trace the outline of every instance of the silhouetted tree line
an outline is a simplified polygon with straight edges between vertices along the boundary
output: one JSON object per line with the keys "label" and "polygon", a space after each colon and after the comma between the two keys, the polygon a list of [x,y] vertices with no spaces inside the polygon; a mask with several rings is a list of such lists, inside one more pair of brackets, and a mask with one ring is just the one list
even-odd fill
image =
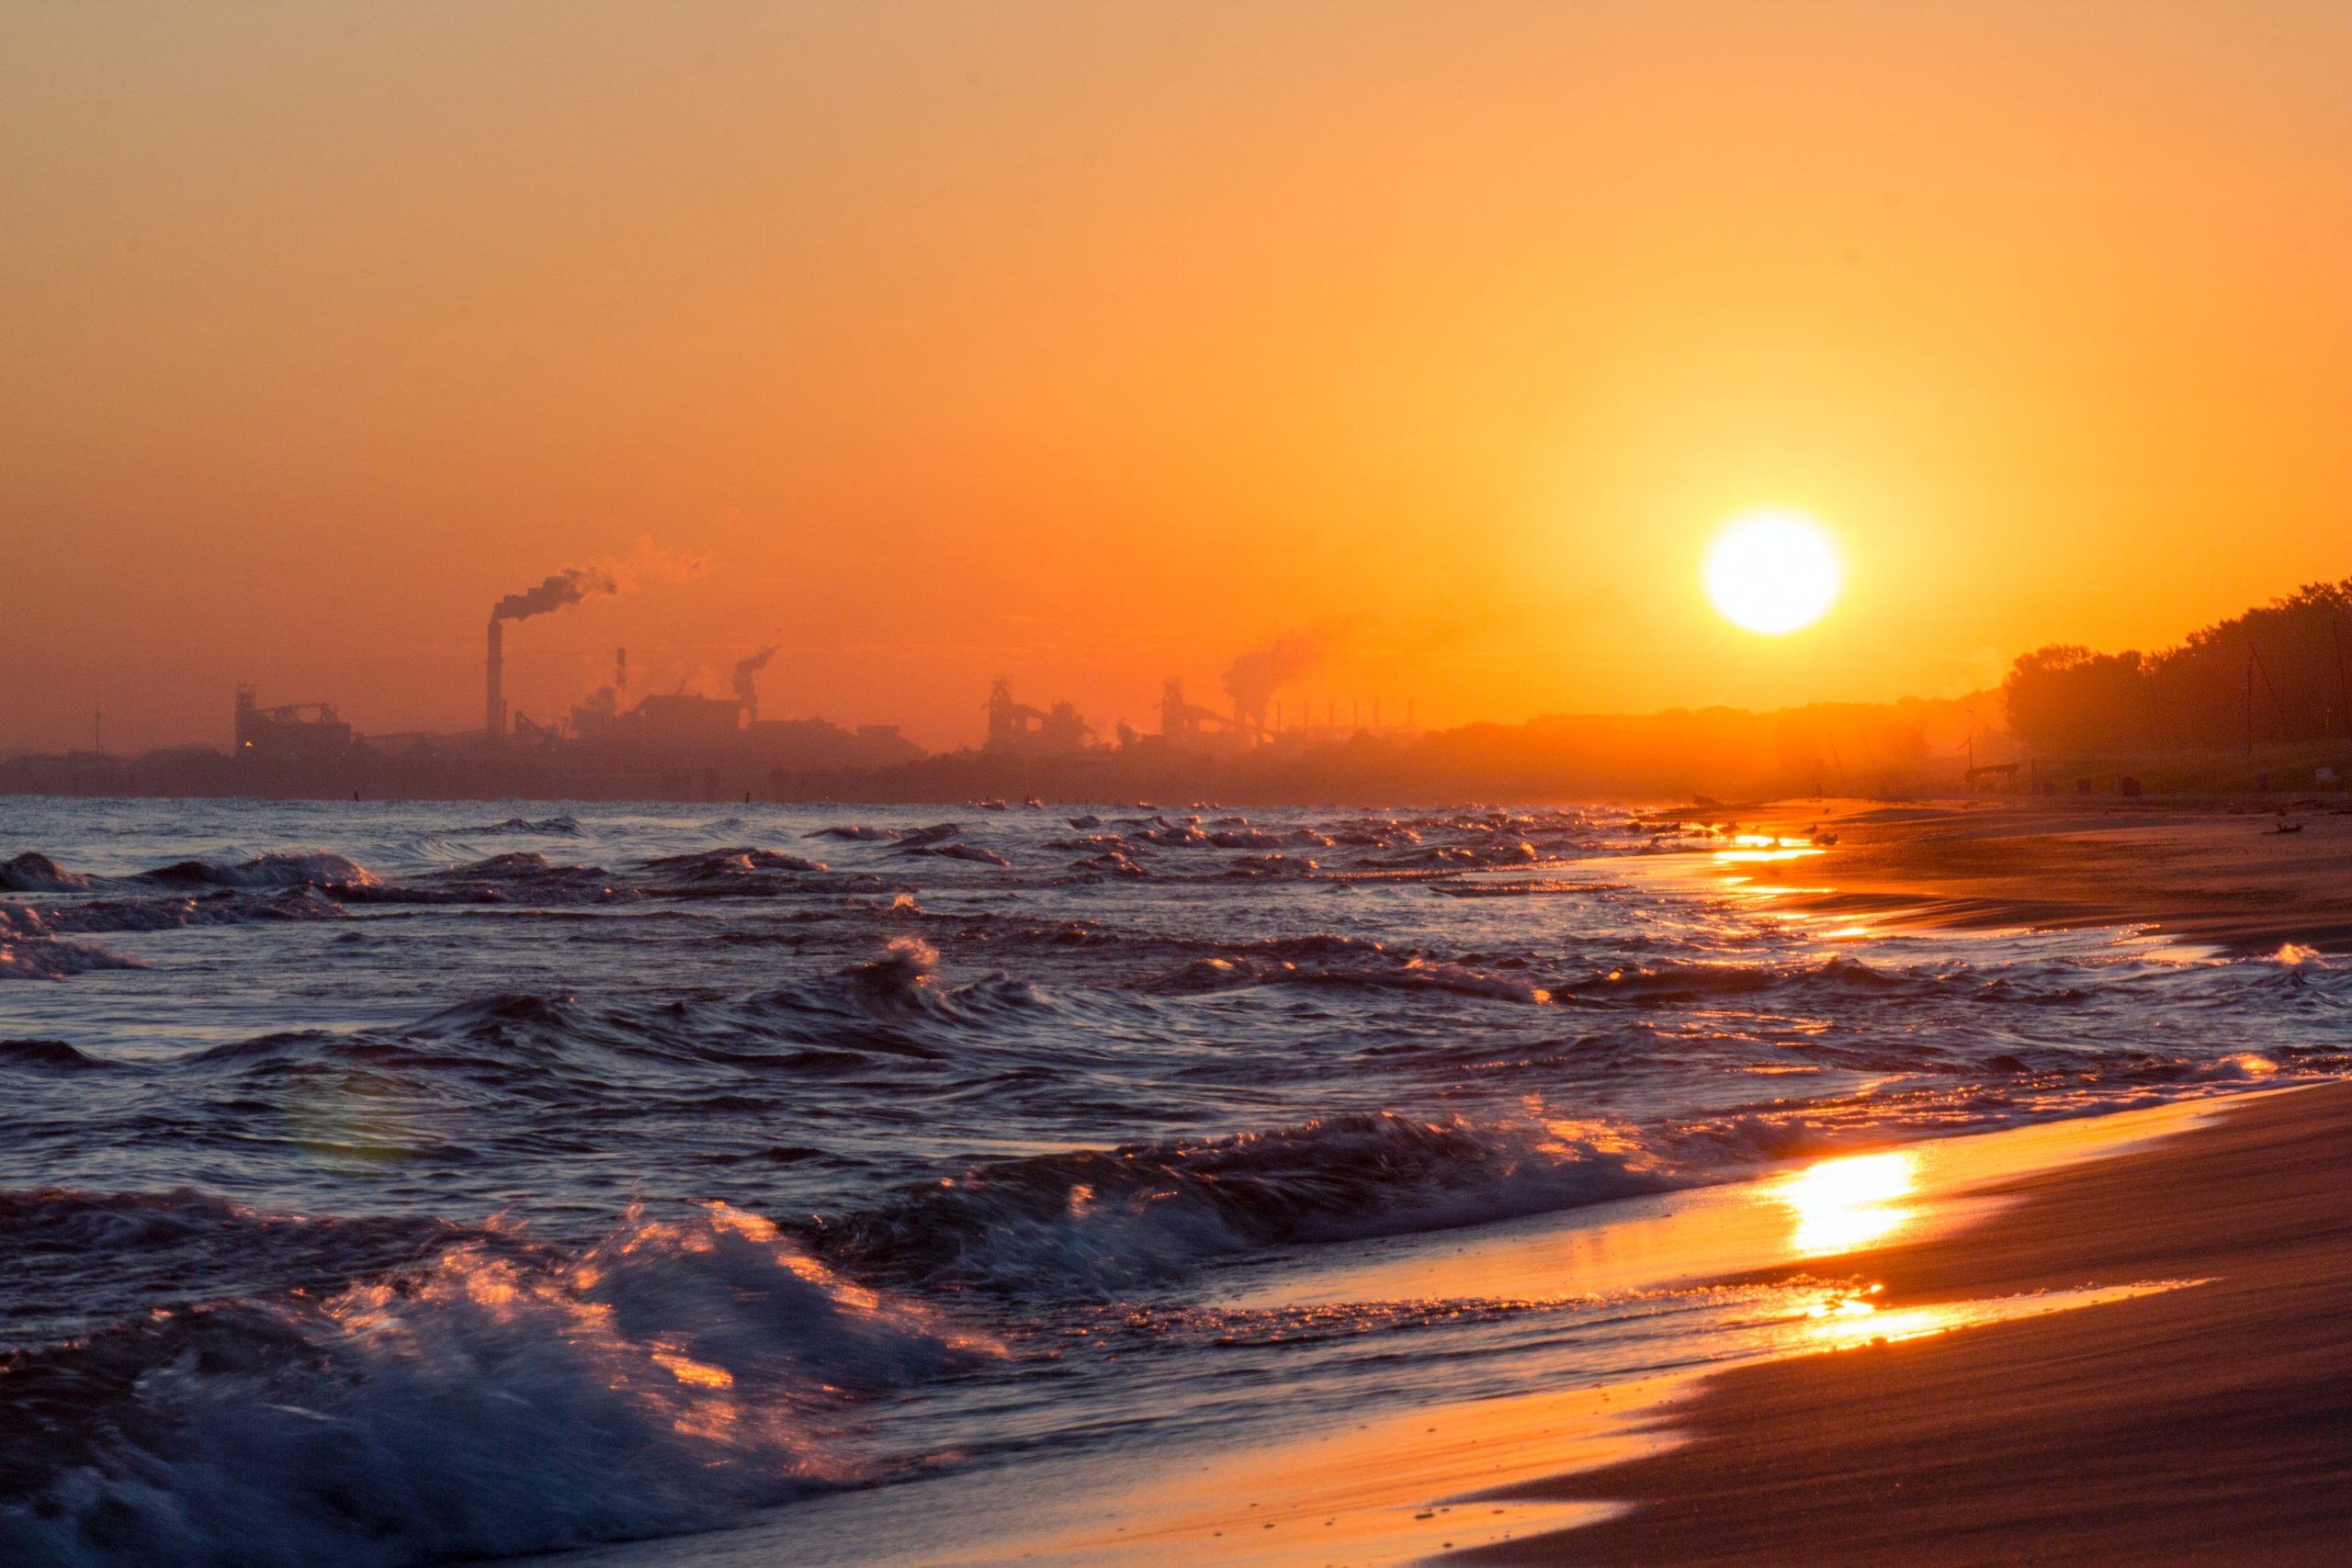
{"label": "silhouetted tree line", "polygon": [[2352,581],[2307,584],[2292,594],[2193,632],[2180,646],[2157,653],[2098,653],[2078,646],[2052,645],[2018,658],[2002,688],[2011,734],[2039,752],[2058,755],[2233,747],[2247,744],[2348,738],[2347,709],[2352,709]]}

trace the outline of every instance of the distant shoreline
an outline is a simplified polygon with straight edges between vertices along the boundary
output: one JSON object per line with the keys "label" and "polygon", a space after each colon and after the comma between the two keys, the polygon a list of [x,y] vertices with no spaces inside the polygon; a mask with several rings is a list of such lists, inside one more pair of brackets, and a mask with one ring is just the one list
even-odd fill
{"label": "distant shoreline", "polygon": [[2272,952],[2288,943],[2333,952],[2352,951],[2352,798],[2309,794],[2118,799],[2096,797],[1970,797],[1907,802],[1792,801],[1674,814],[1693,820],[1735,820],[1759,832],[1804,836],[1813,829],[1838,840],[1817,858],[1758,869],[1756,882],[1789,890],[1775,907],[1815,916],[1978,929],[2132,925],[2237,955]]}

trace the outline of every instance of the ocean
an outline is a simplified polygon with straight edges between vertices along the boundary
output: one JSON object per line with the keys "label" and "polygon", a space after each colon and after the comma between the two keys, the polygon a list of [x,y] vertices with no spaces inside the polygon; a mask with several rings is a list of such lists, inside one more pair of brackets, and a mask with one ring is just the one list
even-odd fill
{"label": "ocean", "polygon": [[[1781,1288],[1702,1288],[1626,1267],[1592,1240],[1832,1156],[2343,1073],[2352,971],[2302,953],[2231,960],[2129,931],[1913,932],[1786,907],[1822,874],[1821,846],[1624,809],[737,807],[0,799],[0,1560],[14,1564],[418,1564],[600,1545],[616,1562],[978,1562],[1046,1515],[1133,1479],[1535,1387],[1604,1387],[1735,1359],[1819,1304]],[[1477,1247],[1551,1248],[1552,1288],[1498,1296],[1464,1258]],[[1306,1560],[1269,1523],[1251,1560]]]}

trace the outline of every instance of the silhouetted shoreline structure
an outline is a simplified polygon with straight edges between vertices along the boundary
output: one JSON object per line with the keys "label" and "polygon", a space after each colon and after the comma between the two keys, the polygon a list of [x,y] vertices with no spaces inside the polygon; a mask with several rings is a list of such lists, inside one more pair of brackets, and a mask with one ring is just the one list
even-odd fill
{"label": "silhouetted shoreline structure", "polygon": [[[910,804],[1035,799],[1371,805],[1417,800],[1553,801],[1574,796],[1672,797],[1799,793],[1823,781],[1849,793],[1957,786],[1968,709],[1962,704],[1824,705],[1771,715],[1724,709],[1642,715],[1554,716],[1514,726],[1484,723],[1424,733],[1306,725],[1265,733],[1241,720],[1209,725],[1171,683],[1168,733],[1142,734],[1122,725],[1106,745],[1067,701],[1042,711],[1016,702],[1006,682],[990,690],[990,743],[930,755],[890,726],[753,718],[744,701],[676,691],[622,703],[622,660],[615,677],[554,725],[514,714],[509,733],[359,735],[325,703],[262,707],[251,688],[239,689],[233,751],[179,747],[129,759],[80,752],[0,761],[0,794],[141,795],[286,798],[807,800]],[[1849,774],[1828,759],[1856,752],[1875,759],[1869,775]]]}
{"label": "silhouetted shoreline structure", "polygon": [[1285,726],[1275,693],[1311,663],[1309,639],[1283,639],[1237,661],[1226,680],[1234,713],[1193,703],[1178,678],[1163,682],[1156,734],[1118,722],[1107,737],[1065,699],[1041,708],[1021,702],[1002,677],[989,687],[980,745],[931,755],[891,726],[761,717],[757,681],[778,649],[763,647],[736,662],[728,698],[679,690],[629,698],[627,649],[616,649],[613,679],[549,723],[507,710],[503,689],[503,626],[614,588],[596,570],[571,568],[493,607],[486,648],[483,730],[362,736],[324,701],[263,706],[252,686],[237,688],[231,750],[179,746],[129,759],[93,750],[0,760],[0,794],[469,799],[832,800],[900,804],[1022,799],[1374,805],[1415,801],[1898,794],[1983,789],[2123,795],[2343,786],[2352,776],[2352,680],[2341,623],[2352,617],[2352,581],[2318,585],[2192,634],[2180,648],[2154,657],[2049,647],[2018,659],[1998,693],[1887,704],[1821,704],[1762,714],[1723,707],[1639,715],[1564,715],[1430,731],[1382,729],[1341,721],[1338,699],[1300,697],[1301,722]]}
{"label": "silhouetted shoreline structure", "polygon": [[992,683],[986,705],[988,727],[985,750],[1001,754],[1061,757],[1081,755],[1097,745],[1095,732],[1071,703],[1057,698],[1048,709],[1042,710],[1014,699],[1009,681],[1001,677]]}

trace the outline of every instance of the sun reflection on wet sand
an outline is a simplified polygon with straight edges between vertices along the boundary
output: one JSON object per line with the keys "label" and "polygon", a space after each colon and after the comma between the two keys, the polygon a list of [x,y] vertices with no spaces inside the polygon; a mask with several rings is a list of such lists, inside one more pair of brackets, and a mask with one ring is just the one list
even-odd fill
{"label": "sun reflection on wet sand", "polygon": [[2040,1292],[2023,1295],[1884,1308],[1874,1300],[1881,1287],[1849,1294],[1831,1295],[1807,1308],[1798,1336],[1786,1343],[1787,1353],[1844,1349],[1902,1342],[1955,1330],[2110,1303],[2205,1283],[2202,1280],[2154,1280],[2116,1286]]}
{"label": "sun reflection on wet sand", "polygon": [[1756,1181],[1622,1200],[1566,1215],[1538,1215],[1464,1230],[1372,1241],[1310,1272],[1291,1268],[1256,1276],[1238,1270],[1232,1291],[1213,1297],[1219,1306],[1250,1308],[1432,1299],[1553,1300],[1653,1289],[1683,1281],[1743,1274],[1899,1239],[1906,1243],[1946,1233],[1999,1203],[1975,1189],[2079,1161],[2118,1154],[2197,1124],[2215,1113],[2219,1101],[2188,1102],[1912,1145],[1898,1150],[1831,1158]]}
{"label": "sun reflection on wet sand", "polygon": [[1713,857],[1718,863],[1748,863],[1792,860],[1826,852],[1813,845],[1811,839],[1802,836],[1780,836],[1758,834],[1737,834],[1733,837],[1732,848],[1713,852]]}
{"label": "sun reflection on wet sand", "polygon": [[1104,1485],[1101,1474],[1011,1501],[1016,1528],[903,1556],[935,1568],[999,1568],[1016,1561],[1039,1568],[1141,1568],[1202,1562],[1288,1568],[1346,1562],[1367,1568],[1425,1562],[1434,1554],[1593,1523],[1622,1511],[1614,1503],[1521,1495],[1528,1485],[1658,1452],[1679,1442],[1671,1410],[1711,1371],[1740,1362],[1853,1350],[2141,1296],[2202,1281],[2151,1280],[2119,1286],[1886,1308],[1877,1303],[1878,1288],[1804,1291],[1776,1329],[1746,1339],[1742,1348],[1680,1371],[1504,1397],[1454,1399],[1348,1427],[1230,1450],[1219,1448],[1171,1449],[1154,1475]]}
{"label": "sun reflection on wet sand", "polygon": [[1772,1195],[1794,1215],[1788,1248],[1794,1257],[1811,1258],[1851,1251],[1887,1239],[1916,1217],[1916,1209],[1897,1201],[1917,1192],[1918,1158],[1914,1151],[1896,1152],[1828,1159],[1782,1179],[1772,1190]]}

